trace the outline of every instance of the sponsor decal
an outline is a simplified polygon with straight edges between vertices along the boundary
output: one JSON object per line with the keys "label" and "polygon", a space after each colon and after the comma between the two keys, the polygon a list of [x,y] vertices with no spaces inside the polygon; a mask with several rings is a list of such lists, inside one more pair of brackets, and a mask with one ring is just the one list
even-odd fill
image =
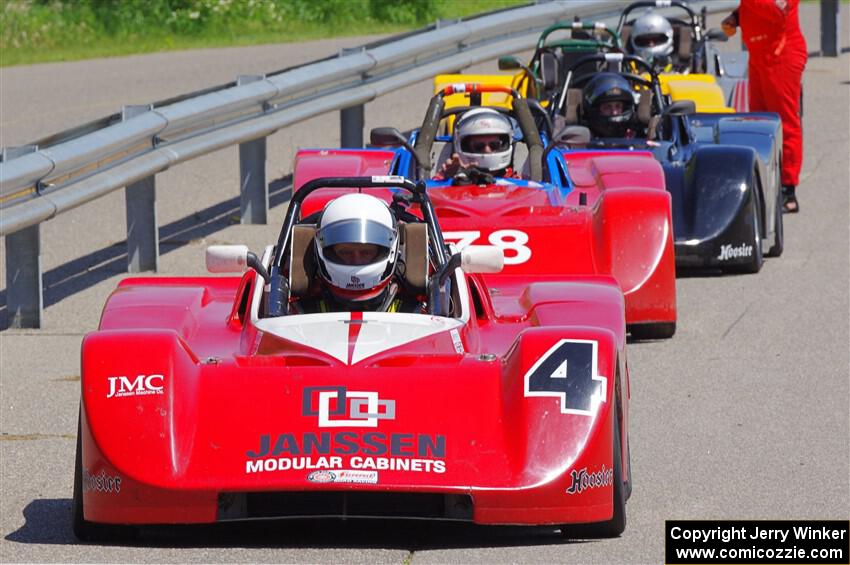
{"label": "sponsor decal", "polygon": [[378,475],[377,471],[359,471],[346,469],[337,471],[315,471],[309,474],[307,478],[309,482],[322,483],[340,483],[363,484],[377,484],[378,480]]}
{"label": "sponsor decal", "polygon": [[120,476],[109,476],[104,469],[98,474],[91,475],[87,470],[83,470],[82,484],[83,492],[120,493],[122,480]]}
{"label": "sponsor decal", "polygon": [[445,473],[446,440],[444,435],[396,433],[342,431],[334,433],[328,432],[315,433],[305,432],[301,434],[283,433],[274,438],[270,435],[261,435],[258,448],[246,451],[246,473],[253,473],[298,470],[338,470],[346,467],[357,470],[384,470],[435,473]]}
{"label": "sponsor decal", "polygon": [[309,482],[324,483],[332,483],[336,479],[336,475],[333,471],[325,470],[323,471],[315,471],[309,474],[307,478]]}
{"label": "sponsor decal", "polygon": [[461,339],[459,333],[457,329],[451,329],[450,333],[453,343],[455,350],[458,354],[463,354],[465,350]]}
{"label": "sponsor decal", "polygon": [[566,490],[566,494],[577,494],[589,489],[612,486],[613,482],[613,469],[606,469],[604,464],[599,471],[588,473],[586,466],[580,470],[572,470],[571,475],[572,483]]}
{"label": "sponsor decal", "polygon": [[403,183],[405,179],[405,176],[395,175],[373,175],[371,178],[373,183]]}
{"label": "sponsor decal", "polygon": [[349,391],[346,387],[305,387],[302,398],[302,416],[318,416],[318,427],[377,427],[379,420],[395,420],[395,400],[379,400],[377,392],[357,391]]}
{"label": "sponsor decal", "polygon": [[[385,433],[377,431],[361,431],[347,430],[293,433],[261,434],[256,448],[246,451],[245,473],[255,473],[298,470],[321,471],[334,471],[337,483],[342,470],[364,472],[383,470],[411,472],[445,473],[446,436],[438,434],[416,433]],[[380,420],[395,420],[396,404],[394,400],[380,399],[377,392],[351,391],[342,386],[304,387],[302,399],[302,416],[317,419],[319,428],[336,427],[360,428],[377,426]],[[309,479],[312,474],[307,479],[318,482],[329,475],[317,474],[315,479]]]}
{"label": "sponsor decal", "polygon": [[717,259],[721,261],[752,256],[753,249],[753,245],[742,244],[736,247],[730,244],[721,245],[720,253]]}
{"label": "sponsor decal", "polygon": [[153,395],[158,395],[163,394],[163,390],[164,376],[160,374],[154,374],[148,375],[140,374],[135,379],[131,379],[126,376],[112,376],[108,377],[109,385],[109,391],[107,398],[132,396]]}

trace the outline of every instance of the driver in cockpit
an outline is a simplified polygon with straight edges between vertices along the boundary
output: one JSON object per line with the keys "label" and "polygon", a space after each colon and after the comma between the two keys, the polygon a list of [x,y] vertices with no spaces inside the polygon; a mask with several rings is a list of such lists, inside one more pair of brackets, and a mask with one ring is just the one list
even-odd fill
{"label": "driver in cockpit", "polygon": [[453,154],[442,164],[434,177],[435,180],[457,179],[459,175],[468,174],[471,169],[494,177],[508,178],[517,176],[513,168],[513,162],[515,145],[513,137],[513,126],[510,119],[495,110],[488,108],[473,108],[462,115],[454,126]]}
{"label": "driver in cockpit", "polygon": [[677,63],[674,58],[674,32],[671,23],[663,16],[653,12],[649,12],[636,19],[632,27],[627,47],[629,52],[643,59],[659,72],[670,72],[676,69]]}
{"label": "driver in cockpit", "polygon": [[585,123],[590,130],[594,137],[615,138],[632,138],[638,135],[641,129],[637,116],[635,100],[629,81],[617,73],[601,72],[589,80],[582,93],[582,105],[581,114]]}
{"label": "driver in cockpit", "polygon": [[404,277],[397,276],[398,267],[404,264],[400,259],[400,241],[398,225],[394,214],[382,200],[368,194],[354,193],[341,196],[330,202],[320,215],[313,240],[316,268],[306,295],[292,302],[291,306],[296,313],[308,313],[346,311],[423,312],[425,299],[406,287]]}

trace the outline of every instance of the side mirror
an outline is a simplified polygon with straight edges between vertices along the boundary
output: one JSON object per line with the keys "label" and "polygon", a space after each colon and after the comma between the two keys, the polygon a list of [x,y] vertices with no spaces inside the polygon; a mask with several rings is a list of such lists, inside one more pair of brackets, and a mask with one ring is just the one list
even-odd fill
{"label": "side mirror", "polygon": [[471,245],[464,248],[460,253],[461,256],[460,261],[462,270],[467,273],[497,273],[503,270],[504,264],[504,253],[502,249],[498,247],[490,245]]}
{"label": "side mirror", "polygon": [[248,247],[244,245],[212,245],[207,248],[205,260],[208,272],[213,273],[242,273],[248,268],[255,270],[264,280],[268,284],[270,281],[269,273],[255,254],[249,251]]}
{"label": "side mirror", "polygon": [[498,66],[499,70],[518,70],[522,68],[522,63],[514,56],[503,56],[498,59]]}
{"label": "side mirror", "polygon": [[375,146],[381,147],[402,146],[407,144],[407,140],[405,138],[397,128],[389,127],[379,127],[371,130],[370,133],[370,143]]}
{"label": "side mirror", "polygon": [[679,100],[666,107],[663,112],[664,115],[674,115],[678,116],[691,115],[696,113],[696,107],[694,101],[690,100]]}
{"label": "side mirror", "polygon": [[727,42],[729,38],[723,30],[718,28],[710,28],[705,35],[705,37],[708,41],[712,41]]}
{"label": "side mirror", "polygon": [[502,271],[504,264],[504,253],[502,249],[494,246],[483,245],[479,246],[471,245],[466,247],[458,253],[454,253],[435,276],[437,281],[437,288],[442,287],[451,274],[459,267],[466,273],[496,273]]}
{"label": "side mirror", "polygon": [[591,139],[591,132],[586,126],[570,125],[561,130],[555,135],[554,140],[557,145],[565,145],[569,146],[582,145],[587,145]]}
{"label": "side mirror", "polygon": [[243,245],[212,245],[207,248],[206,253],[206,267],[208,272],[213,273],[241,273],[245,271],[248,266],[248,256],[249,250],[247,246]]}

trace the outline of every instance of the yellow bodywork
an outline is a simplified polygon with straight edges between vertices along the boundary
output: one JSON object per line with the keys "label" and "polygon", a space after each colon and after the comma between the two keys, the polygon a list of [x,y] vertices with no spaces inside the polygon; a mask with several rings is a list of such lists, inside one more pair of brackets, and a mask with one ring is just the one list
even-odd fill
{"label": "yellow bodywork", "polygon": [[[445,74],[434,77],[434,95],[446,86],[459,83],[494,84],[516,88],[517,78],[521,79],[521,75],[488,75],[466,74]],[[497,106],[511,108],[511,97],[507,94],[495,92],[496,93],[484,92],[482,96],[482,106]],[[469,105],[469,94],[452,94],[444,98],[446,108]]]}
{"label": "yellow bodywork", "polygon": [[[523,82],[524,74],[520,73],[516,75],[489,75],[467,74],[451,74],[437,75],[434,79],[434,90],[435,94],[447,86],[458,83],[471,84],[493,84],[505,86],[517,89],[517,84]],[[484,92],[480,103],[484,106],[492,106],[512,108],[512,99],[508,94],[496,92]],[[469,94],[452,94],[444,98],[445,108],[469,106]],[[450,116],[446,121],[446,133],[451,134],[456,116]],[[525,93],[520,89],[520,95]]]}
{"label": "yellow bodywork", "polygon": [[[693,100],[698,113],[735,113],[734,108],[726,106],[723,92],[712,75],[704,74],[670,74],[664,73],[659,75],[662,93],[670,96],[672,102],[680,100]],[[524,71],[513,75],[444,74],[436,76],[434,80],[434,93],[451,84],[462,83],[495,84],[513,87],[523,96],[527,96],[528,84]],[[511,108],[511,97],[503,93],[482,93],[482,105]],[[445,97],[445,107],[469,106],[469,94],[453,94]],[[447,133],[452,132],[455,116],[451,116],[446,123]]]}
{"label": "yellow bodywork", "polygon": [[707,74],[659,74],[663,94],[670,95],[672,101],[685,100],[691,100],[695,103],[697,113],[735,113],[734,109],[726,106],[722,89],[718,86],[714,77]]}

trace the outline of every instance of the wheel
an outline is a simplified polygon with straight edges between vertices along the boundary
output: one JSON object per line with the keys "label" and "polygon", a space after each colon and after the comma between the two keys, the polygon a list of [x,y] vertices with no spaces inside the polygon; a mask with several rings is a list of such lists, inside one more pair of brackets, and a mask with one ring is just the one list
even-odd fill
{"label": "wheel", "polygon": [[80,416],[78,423],[72,505],[72,524],[74,535],[82,541],[126,541],[136,539],[137,529],[131,526],[93,523],[85,520],[84,515],[82,477],[81,420]]}
{"label": "wheel", "polygon": [[[773,239],[773,244],[767,252],[767,257],[779,257],[785,249],[785,224],[782,218],[785,214],[782,213],[782,208],[785,204],[785,200],[782,196],[782,186],[780,185],[776,191],[776,209],[773,213],[776,218],[773,225],[774,236]],[[781,161],[777,159],[777,165],[776,178],[779,179],[782,171],[782,165]]]}
{"label": "wheel", "polygon": [[628,330],[632,338],[637,340],[666,339],[670,338],[675,334],[676,328],[676,322],[659,322],[655,323],[648,323],[632,324],[628,326]]}
{"label": "wheel", "polygon": [[783,202],[782,191],[780,190],[777,195],[777,200],[774,213],[775,217],[775,224],[774,229],[775,233],[774,238],[774,243],[768,251],[767,256],[772,257],[777,257],[781,256],[784,250],[784,226],[783,219],[784,215],[782,210],[783,206]]}
{"label": "wheel", "polygon": [[627,439],[627,448],[628,478],[626,482],[625,491],[625,499],[626,503],[630,498],[632,493],[633,488],[632,471],[632,467],[630,453],[630,441],[631,440]]}
{"label": "wheel", "polygon": [[731,273],[740,273],[751,274],[758,273],[763,265],[764,259],[762,248],[761,223],[760,216],[761,216],[757,198],[754,195],[754,200],[752,208],[753,220],[753,242],[754,240],[752,260],[749,263],[727,267],[725,270]]}
{"label": "wheel", "polygon": [[626,527],[626,515],[625,511],[626,497],[626,487],[622,478],[622,468],[621,439],[619,419],[615,417],[614,425],[613,468],[613,497],[614,513],[610,520],[603,522],[591,524],[574,524],[561,526],[561,532],[564,537],[569,539],[576,538],[607,538],[620,536]]}

